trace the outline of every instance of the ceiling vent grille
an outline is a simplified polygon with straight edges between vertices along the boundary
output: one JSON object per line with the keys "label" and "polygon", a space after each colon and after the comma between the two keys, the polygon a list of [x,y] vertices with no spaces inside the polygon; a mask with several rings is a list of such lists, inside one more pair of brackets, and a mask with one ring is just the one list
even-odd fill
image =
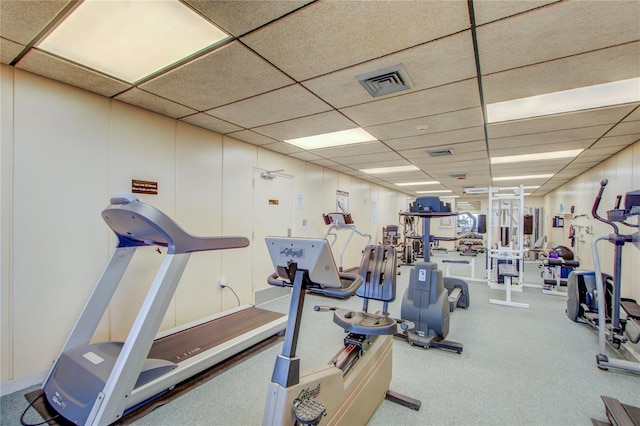
{"label": "ceiling vent grille", "polygon": [[402,64],[399,64],[394,66],[357,76],[355,77],[365,89],[374,97],[383,96],[389,94],[411,89],[411,82]]}
{"label": "ceiling vent grille", "polygon": [[445,149],[441,149],[427,150],[427,153],[432,157],[441,157],[453,155],[453,149],[449,148]]}

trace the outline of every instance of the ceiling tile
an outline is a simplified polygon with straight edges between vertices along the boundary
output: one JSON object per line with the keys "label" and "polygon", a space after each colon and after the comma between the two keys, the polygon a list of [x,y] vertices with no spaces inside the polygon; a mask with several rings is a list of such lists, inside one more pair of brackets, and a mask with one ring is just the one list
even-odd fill
{"label": "ceiling tile", "polygon": [[261,145],[261,147],[269,150],[284,154],[289,154],[303,151],[301,149],[292,145],[282,142],[276,142],[271,144]]}
{"label": "ceiling tile", "polygon": [[495,149],[517,148],[543,144],[560,143],[592,139],[592,143],[605,133],[610,127],[605,125],[603,126],[597,126],[566,130],[562,130],[554,132],[547,132],[501,138],[496,138],[490,139],[490,149],[492,153]]}
{"label": "ceiling tile", "polygon": [[[451,148],[455,154],[450,157],[444,157],[447,158],[455,158],[456,154],[475,152],[481,151],[486,153],[486,145],[484,141],[476,141],[470,142],[444,145],[443,147]],[[429,155],[426,148],[422,147],[420,148],[404,150],[398,150],[399,153],[406,158],[410,159],[417,158],[421,158]],[[438,148],[430,147],[429,149],[433,148],[436,149]]]}
{"label": "ceiling tile", "polygon": [[636,103],[631,106],[635,106],[635,110],[624,119],[624,122],[633,121],[640,121],[640,103]]}
{"label": "ceiling tile", "polygon": [[325,159],[321,159],[317,160],[311,160],[310,162],[318,165],[324,167],[332,167],[339,166],[339,164],[331,160]]}
{"label": "ceiling tile", "polygon": [[174,118],[178,118],[187,116],[198,112],[194,110],[168,100],[146,92],[137,88],[133,88],[114,97],[114,99],[133,105],[167,116]]}
{"label": "ceiling tile", "polygon": [[490,152],[491,158],[526,154],[540,153],[564,150],[585,149],[592,145],[595,139],[584,139],[574,141],[558,143],[545,143],[523,144],[525,145],[517,144],[503,148],[492,148]]}
{"label": "ceiling tile", "polygon": [[640,39],[640,26],[637,21],[640,14],[640,2],[594,2],[571,1],[557,3],[519,15],[482,26],[477,29],[480,63],[483,74],[487,74],[595,50]]}
{"label": "ceiling tile", "polygon": [[[449,130],[480,126],[484,125],[483,124],[481,108],[477,107],[425,117],[421,117],[408,120],[403,120],[375,126],[368,126],[364,129],[379,140],[385,140],[394,139],[412,136],[421,136],[432,133],[437,133]],[[417,130],[416,126],[429,125],[428,129],[424,130]]]}
{"label": "ceiling tile", "polygon": [[390,167],[394,167],[410,165],[410,163],[400,157],[399,159],[389,160],[373,161],[366,163],[353,164],[349,163],[343,163],[342,160],[334,160],[337,162],[357,169],[362,170],[373,168]]}
{"label": "ceiling tile", "polygon": [[[475,9],[484,98],[490,102],[640,75],[640,1],[583,2],[575,1],[552,2],[532,0],[509,2],[494,0],[446,2],[219,1],[183,0],[188,6],[242,40],[227,41],[226,45],[202,52],[187,63],[165,70],[137,88],[33,49],[18,64],[17,68],[173,117],[231,137],[306,161],[310,161],[384,187],[406,192],[393,182],[435,179],[456,192],[469,185],[490,185],[490,174],[553,170],[558,165],[554,162],[491,166],[486,155],[499,156],[591,147],[561,169],[561,179],[553,179],[536,193],[541,194],[609,158],[613,153],[640,139],[640,103],[488,125],[489,142],[485,142],[468,7]],[[0,59],[9,64],[47,28],[55,26],[75,1],[0,1]],[[379,141],[351,146],[307,151],[280,142],[286,139],[354,128],[361,125]],[[372,99],[354,77],[401,63],[413,83],[411,90]],[[351,167],[388,165],[407,161],[420,164],[420,171],[389,175],[366,175]],[[425,153],[426,148],[454,148],[453,157],[433,162]],[[451,173],[468,173],[464,182],[452,177]]]}
{"label": "ceiling tile", "polygon": [[486,151],[473,151],[475,152],[454,153],[454,155],[442,157],[432,157],[425,153],[423,157],[415,157],[411,159],[412,163],[420,167],[423,167],[427,165],[445,168],[452,167],[455,163],[467,161],[482,161],[488,158]]}
{"label": "ceiling tile", "polygon": [[10,64],[22,51],[26,47],[22,45],[0,37],[0,63],[6,64]]}
{"label": "ceiling tile", "polygon": [[594,166],[598,164],[598,162],[590,162],[586,163],[572,163],[568,165],[564,168],[564,171],[570,171],[574,173],[575,174],[579,174],[583,172],[588,170]]}
{"label": "ceiling tile", "polygon": [[293,85],[279,89],[247,99],[220,107],[206,111],[211,115],[246,128],[250,128],[323,112],[331,110],[331,107],[299,85]]}
{"label": "ceiling tile", "polygon": [[130,88],[130,85],[120,81],[89,70],[35,49],[30,49],[26,55],[22,57],[16,65],[16,68],[31,72],[58,81],[90,91],[107,97],[111,97]]}
{"label": "ceiling tile", "polygon": [[359,127],[336,111],[327,112],[264,126],[257,127],[252,129],[256,132],[277,140],[286,140],[314,135],[350,129]]}
{"label": "ceiling tile", "polygon": [[[487,103],[499,102],[542,94],[606,83],[638,77],[640,68],[640,41],[623,45],[528,66],[484,76],[482,80],[484,97]],[[579,73],[574,71],[580,69]]]}
{"label": "ceiling tile", "polygon": [[144,90],[175,101],[191,108],[202,111],[270,91],[293,83],[294,82],[270,64],[259,57],[238,42],[232,42],[224,46],[149,81],[139,86]]}
{"label": "ceiling tile", "polygon": [[583,152],[580,156],[589,157],[605,155],[612,155],[618,152],[624,148],[623,146],[617,146],[604,146],[596,148],[591,148]]}
{"label": "ceiling tile", "polygon": [[498,164],[494,164],[491,166],[492,174],[503,176],[504,175],[524,175],[533,174],[556,173],[568,164],[572,159],[563,159],[561,160],[535,161],[518,163]]}
{"label": "ceiling tile", "polygon": [[362,154],[350,156],[341,156],[333,159],[338,163],[352,166],[359,165],[359,168],[366,168],[383,167],[388,166],[384,163],[390,164],[395,161],[402,163],[407,161],[395,152],[388,152],[386,153],[366,154]]}
{"label": "ceiling tile", "polygon": [[489,165],[487,160],[473,160],[471,161],[462,161],[445,165],[447,166],[437,165],[423,165],[421,168],[435,179],[442,182],[453,179],[450,175],[454,174],[465,173],[470,177],[481,175],[479,176],[489,175]]}
{"label": "ceiling tile", "polygon": [[243,42],[298,81],[307,79],[372,59],[467,29],[470,25],[466,2],[365,2],[344,1],[340,2],[319,2],[301,9],[242,38]]}
{"label": "ceiling tile", "polygon": [[[411,89],[405,92],[391,94],[386,97],[391,97],[438,86],[475,77],[476,73],[476,68],[470,31],[466,31],[461,33],[418,46],[352,67],[313,79],[305,81],[303,85],[308,88],[336,108],[341,108],[384,98],[384,97],[374,98],[363,88],[356,78],[357,76],[373,72],[396,65],[401,64],[409,77]],[[446,56],[441,54],[447,52]]]}
{"label": "ceiling tile", "polygon": [[640,121],[624,121],[616,126],[605,135],[609,137],[611,136],[630,135],[636,135],[640,134]]}
{"label": "ceiling tile", "polygon": [[349,166],[341,165],[337,165],[335,166],[331,166],[330,168],[335,171],[342,172],[340,173],[345,173],[351,170],[352,170]]}
{"label": "ceiling tile", "polygon": [[514,15],[558,1],[533,1],[535,0],[522,1],[485,0],[473,2],[474,13],[476,25],[480,25]]}
{"label": "ceiling tile", "polygon": [[363,154],[375,154],[392,152],[392,150],[384,144],[378,141],[374,141],[372,142],[367,142],[356,144],[346,145],[335,147],[310,150],[312,152],[325,158],[329,158],[333,159],[342,157],[343,156],[351,156]]}
{"label": "ceiling tile", "polygon": [[618,106],[581,111],[533,118],[499,123],[494,123],[487,126],[488,134],[490,138],[496,138],[537,133],[547,132],[608,124],[615,124],[631,111],[633,107],[629,105]]}
{"label": "ceiling tile", "polygon": [[271,144],[279,141],[276,140],[249,130],[242,130],[240,131],[235,131],[228,134],[228,136],[256,145],[262,145]]}
{"label": "ceiling tile", "polygon": [[242,129],[241,127],[235,125],[216,118],[203,113],[199,113],[180,119],[183,121],[206,129],[214,131],[218,133],[225,134],[236,131]]}
{"label": "ceiling tile", "polygon": [[571,163],[572,165],[585,164],[597,164],[605,160],[611,156],[608,154],[599,154],[597,155],[582,155],[577,158]]}
{"label": "ceiling tile", "polygon": [[[484,144],[484,127],[473,127],[464,129],[448,131],[398,139],[394,139],[386,140],[385,143],[392,148],[399,151],[418,148],[429,149],[441,148],[465,142],[476,142],[480,141]],[[479,146],[477,143],[473,146]]]}
{"label": "ceiling tile", "polygon": [[22,45],[27,45],[69,4],[72,0],[49,0],[45,1],[0,1],[0,36],[6,39]]}
{"label": "ceiling tile", "polygon": [[639,140],[640,140],[640,134],[634,134],[632,135],[626,135],[609,137],[605,137],[597,141],[591,148],[597,148],[611,146],[627,146],[632,144]]}
{"label": "ceiling tile", "polygon": [[479,92],[476,78],[465,81],[389,98],[351,107],[341,109],[341,112],[363,127],[399,121],[411,118],[421,117],[472,108],[480,105]]}
{"label": "ceiling tile", "polygon": [[283,1],[241,1],[235,0],[231,1],[191,0],[183,0],[183,1],[208,18],[221,28],[233,35],[238,36],[279,18],[284,15],[310,2],[308,1],[295,1],[291,0]]}
{"label": "ceiling tile", "polygon": [[289,154],[291,157],[296,158],[303,161],[317,161],[322,159],[323,158],[319,156],[307,151],[303,151],[301,152]]}

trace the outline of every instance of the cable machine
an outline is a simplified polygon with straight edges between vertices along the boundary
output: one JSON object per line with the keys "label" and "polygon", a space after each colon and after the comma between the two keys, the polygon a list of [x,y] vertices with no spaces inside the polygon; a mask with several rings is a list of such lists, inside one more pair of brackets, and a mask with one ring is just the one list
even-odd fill
{"label": "cable machine", "polygon": [[524,252],[524,189],[522,184],[514,190],[513,194],[498,194],[499,188],[492,187],[488,189],[489,201],[487,220],[488,233],[487,254],[487,269],[488,285],[493,289],[505,290],[506,294],[505,300],[489,299],[490,303],[523,308],[529,308],[527,303],[512,302],[511,297],[511,291],[522,292],[523,284]]}

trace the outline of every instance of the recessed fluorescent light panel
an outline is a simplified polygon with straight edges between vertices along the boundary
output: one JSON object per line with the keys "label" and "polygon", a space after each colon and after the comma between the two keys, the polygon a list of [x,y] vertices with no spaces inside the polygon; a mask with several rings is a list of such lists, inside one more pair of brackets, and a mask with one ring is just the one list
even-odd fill
{"label": "recessed fluorescent light panel", "polygon": [[408,186],[413,186],[430,185],[439,184],[439,182],[437,181],[422,181],[418,182],[412,182],[396,183],[397,186],[403,186],[401,187]]}
{"label": "recessed fluorescent light panel", "polygon": [[417,194],[433,194],[446,193],[450,193],[453,191],[449,190],[433,190],[429,191],[416,191]]}
{"label": "recessed fluorescent light panel", "polygon": [[295,139],[283,140],[285,142],[306,150],[324,148],[366,142],[378,140],[360,127],[352,129],[328,133],[305,137]]}
{"label": "recessed fluorescent light panel", "polygon": [[376,174],[393,173],[397,172],[416,171],[420,169],[413,165],[406,165],[408,166],[385,167],[380,168],[360,169],[360,171],[365,173],[372,174]]}
{"label": "recessed fluorescent light panel", "polygon": [[[499,187],[498,190],[512,190],[519,189],[519,187],[514,186],[512,187]],[[523,189],[537,189],[541,186],[537,185],[532,185],[534,186],[523,186]]]}
{"label": "recessed fluorescent light panel", "polygon": [[227,34],[177,0],[149,1],[125,0],[114,1],[94,0],[85,0],[57,27],[38,44],[38,48],[130,83],[135,82],[227,38]]}
{"label": "recessed fluorescent light panel", "polygon": [[553,174],[539,174],[537,175],[529,175],[513,176],[499,177],[495,177],[494,176],[493,181],[501,181],[522,180],[543,179],[549,178],[553,176]]}
{"label": "recessed fluorescent light panel", "polygon": [[496,103],[487,105],[487,123],[493,123],[541,116],[622,104],[640,101],[640,78],[634,78],[614,82],[540,95]]}
{"label": "recessed fluorescent light panel", "polygon": [[491,164],[499,164],[521,162],[533,161],[550,160],[568,158],[573,158],[580,154],[584,149],[577,149],[575,150],[570,150],[550,152],[539,153],[518,155],[498,157],[493,157],[491,160]]}

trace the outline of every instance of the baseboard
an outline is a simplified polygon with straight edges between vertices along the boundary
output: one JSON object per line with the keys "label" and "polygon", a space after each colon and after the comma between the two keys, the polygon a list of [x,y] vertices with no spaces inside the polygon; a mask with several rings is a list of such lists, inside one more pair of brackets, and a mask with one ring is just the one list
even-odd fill
{"label": "baseboard", "polygon": [[262,290],[256,291],[254,295],[255,299],[255,305],[260,305],[279,298],[285,296],[289,295],[291,291],[289,287],[278,287],[274,286],[274,287],[267,288]]}
{"label": "baseboard", "polygon": [[0,384],[0,396],[3,396],[26,389],[35,385],[41,384],[45,380],[48,370],[43,370],[43,371],[36,373],[17,379],[13,380]]}

